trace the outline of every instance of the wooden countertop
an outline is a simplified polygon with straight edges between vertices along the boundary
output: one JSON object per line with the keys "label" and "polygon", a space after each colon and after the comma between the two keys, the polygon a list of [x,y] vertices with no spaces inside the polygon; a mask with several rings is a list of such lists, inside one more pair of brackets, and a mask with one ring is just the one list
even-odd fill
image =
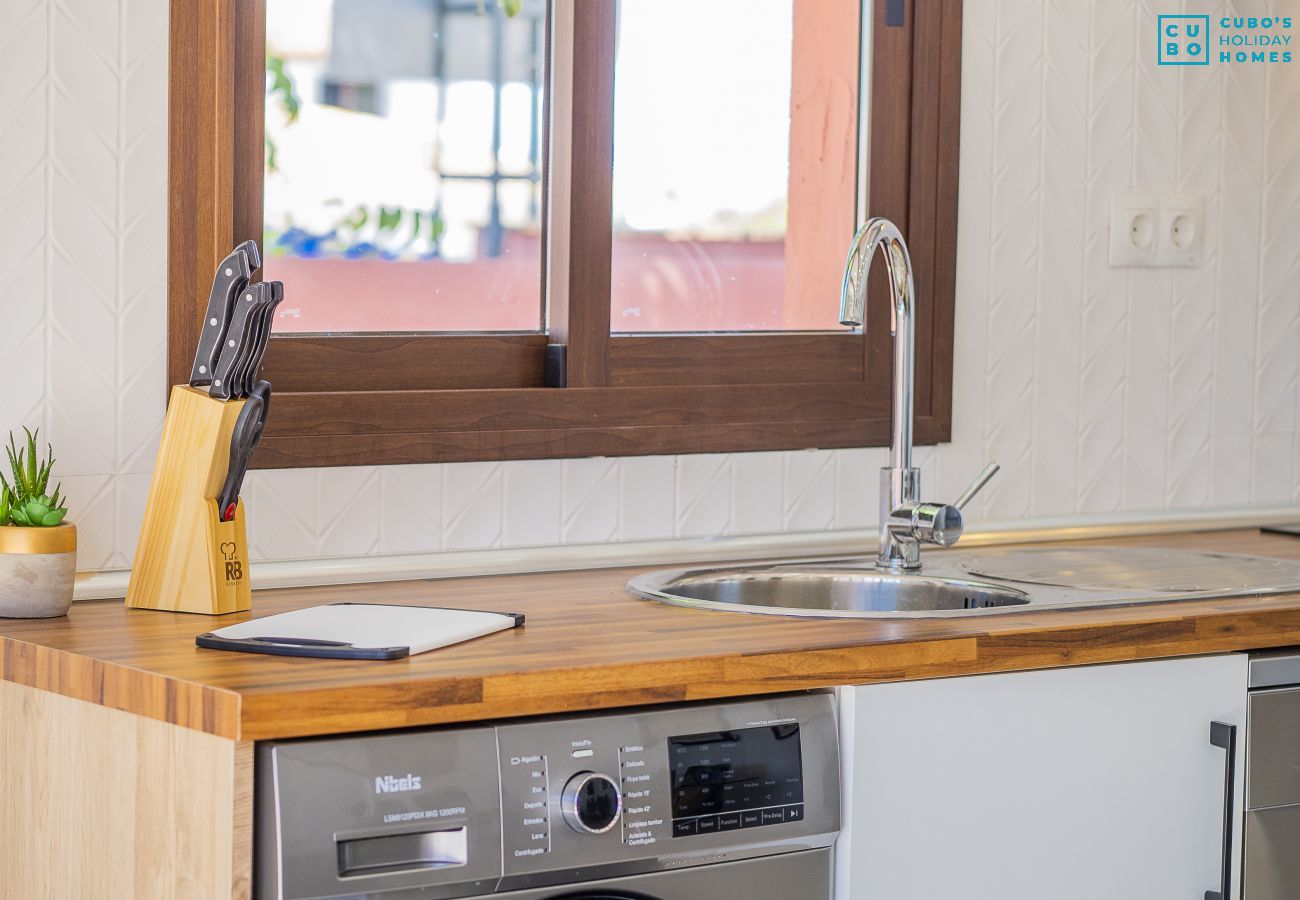
{"label": "wooden countertop", "polygon": [[[621,592],[625,580],[645,567],[264,591],[254,595],[253,616],[341,600],[418,603],[524,612],[526,626],[403,660],[381,662],[299,659],[199,649],[194,635],[247,618],[248,612],[215,617],[127,609],[121,601],[78,602],[67,617],[48,620],[0,620],[0,676],[11,681],[234,739],[257,740],[756,694],[840,685],[1196,654],[1300,644],[1300,594],[925,620],[854,620],[798,619],[691,610],[631,599]],[[1163,546],[1300,559],[1300,540],[1251,530],[1073,542],[1079,545]]]}

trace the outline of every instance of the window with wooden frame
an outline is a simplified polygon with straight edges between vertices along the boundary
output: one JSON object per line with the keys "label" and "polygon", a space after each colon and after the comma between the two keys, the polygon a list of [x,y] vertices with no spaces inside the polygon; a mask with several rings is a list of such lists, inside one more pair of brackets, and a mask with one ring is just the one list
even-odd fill
{"label": "window with wooden frame", "polygon": [[[865,334],[799,328],[816,308],[832,315],[838,299],[839,266],[810,280],[787,264],[791,285],[808,287],[792,329],[703,330],[667,332],[611,315],[618,272],[615,215],[615,78],[620,12],[618,0],[554,0],[544,6],[545,97],[539,118],[542,155],[536,178],[545,203],[538,261],[541,312],[536,329],[508,331],[276,331],[263,370],[275,389],[274,412],[255,462],[260,468],[867,446],[889,443],[891,338],[882,274],[874,271]],[[867,36],[859,68],[870,77],[869,96],[854,109],[870,109],[870,126],[858,153],[857,178],[866,181],[845,204],[844,226],[802,231],[802,240],[821,240],[818,256],[842,260],[855,226],[868,212],[897,221],[907,236],[917,275],[916,439],[925,444],[950,436],[961,38],[961,1],[866,0],[870,21],[852,33]],[[263,234],[266,160],[266,0],[172,0],[170,30],[168,369],[172,383],[188,377],[213,267],[236,243]],[[326,95],[360,109],[377,102],[365,85],[327,83]],[[792,136],[790,183],[818,156],[816,145],[801,151]],[[823,0],[789,0],[794,4],[795,54],[799,53],[800,10]],[[294,305],[295,280],[285,277],[287,306]],[[481,14],[500,17],[493,0]]]}

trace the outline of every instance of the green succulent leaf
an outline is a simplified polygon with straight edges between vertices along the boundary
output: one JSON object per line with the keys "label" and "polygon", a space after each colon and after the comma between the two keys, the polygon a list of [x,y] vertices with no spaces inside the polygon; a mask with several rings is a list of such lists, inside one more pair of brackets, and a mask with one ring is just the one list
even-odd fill
{"label": "green succulent leaf", "polygon": [[50,454],[40,468],[37,481],[34,487],[34,492],[39,493],[43,495],[45,493],[52,467],[55,461],[52,455],[52,448],[49,449]]}
{"label": "green succulent leaf", "polygon": [[12,474],[14,479],[13,486],[14,496],[20,496],[23,492],[24,487],[23,468],[20,455],[15,446],[12,431],[9,436],[9,444],[6,451]]}
{"label": "green succulent leaf", "polygon": [[15,440],[14,432],[10,432],[8,445],[5,450],[13,480],[12,485],[0,472],[0,526],[13,524],[28,527],[50,527],[60,524],[66,515],[66,500],[61,493],[61,484],[55,488],[53,496],[48,496],[46,492],[55,461],[52,448],[47,443],[47,454],[43,460],[38,457],[37,448],[39,430],[34,431],[23,427],[24,439],[21,443]]}
{"label": "green succulent leaf", "polygon": [[27,486],[32,493],[36,493],[36,485],[38,478],[38,466],[36,452],[36,435],[24,426],[27,442]]}

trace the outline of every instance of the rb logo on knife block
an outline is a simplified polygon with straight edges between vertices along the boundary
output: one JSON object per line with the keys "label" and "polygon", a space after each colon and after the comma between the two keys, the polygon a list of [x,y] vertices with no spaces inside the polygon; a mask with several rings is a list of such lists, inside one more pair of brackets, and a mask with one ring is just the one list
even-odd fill
{"label": "rb logo on knife block", "polygon": [[245,401],[212,399],[206,390],[179,384],[173,388],[141,532],[134,559],[126,601],[129,607],[219,615],[251,608],[243,500],[238,503],[231,521],[221,522],[216,500],[226,476],[232,432]]}

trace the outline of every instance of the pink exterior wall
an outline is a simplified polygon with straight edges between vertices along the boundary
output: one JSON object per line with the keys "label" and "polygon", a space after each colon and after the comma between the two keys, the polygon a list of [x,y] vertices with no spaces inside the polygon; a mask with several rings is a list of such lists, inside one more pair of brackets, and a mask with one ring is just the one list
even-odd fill
{"label": "pink exterior wall", "polygon": [[[410,262],[269,256],[265,263],[265,278],[283,280],[287,296],[277,316],[277,332],[476,331],[537,331],[541,306],[539,279],[540,248],[537,239],[514,235],[509,239],[509,253],[502,259],[460,263],[436,261]],[[780,242],[675,242],[656,235],[627,235],[614,244],[620,278],[613,286],[612,326],[614,331],[650,331],[679,328],[687,321],[697,330],[766,330],[783,328],[782,293],[783,250]]]}
{"label": "pink exterior wall", "polygon": [[793,31],[789,205],[785,251],[787,289],[783,308],[785,329],[838,328],[837,304],[845,255],[855,227],[858,119],[859,49],[861,29],[859,0],[819,0],[815,3],[795,1]]}

